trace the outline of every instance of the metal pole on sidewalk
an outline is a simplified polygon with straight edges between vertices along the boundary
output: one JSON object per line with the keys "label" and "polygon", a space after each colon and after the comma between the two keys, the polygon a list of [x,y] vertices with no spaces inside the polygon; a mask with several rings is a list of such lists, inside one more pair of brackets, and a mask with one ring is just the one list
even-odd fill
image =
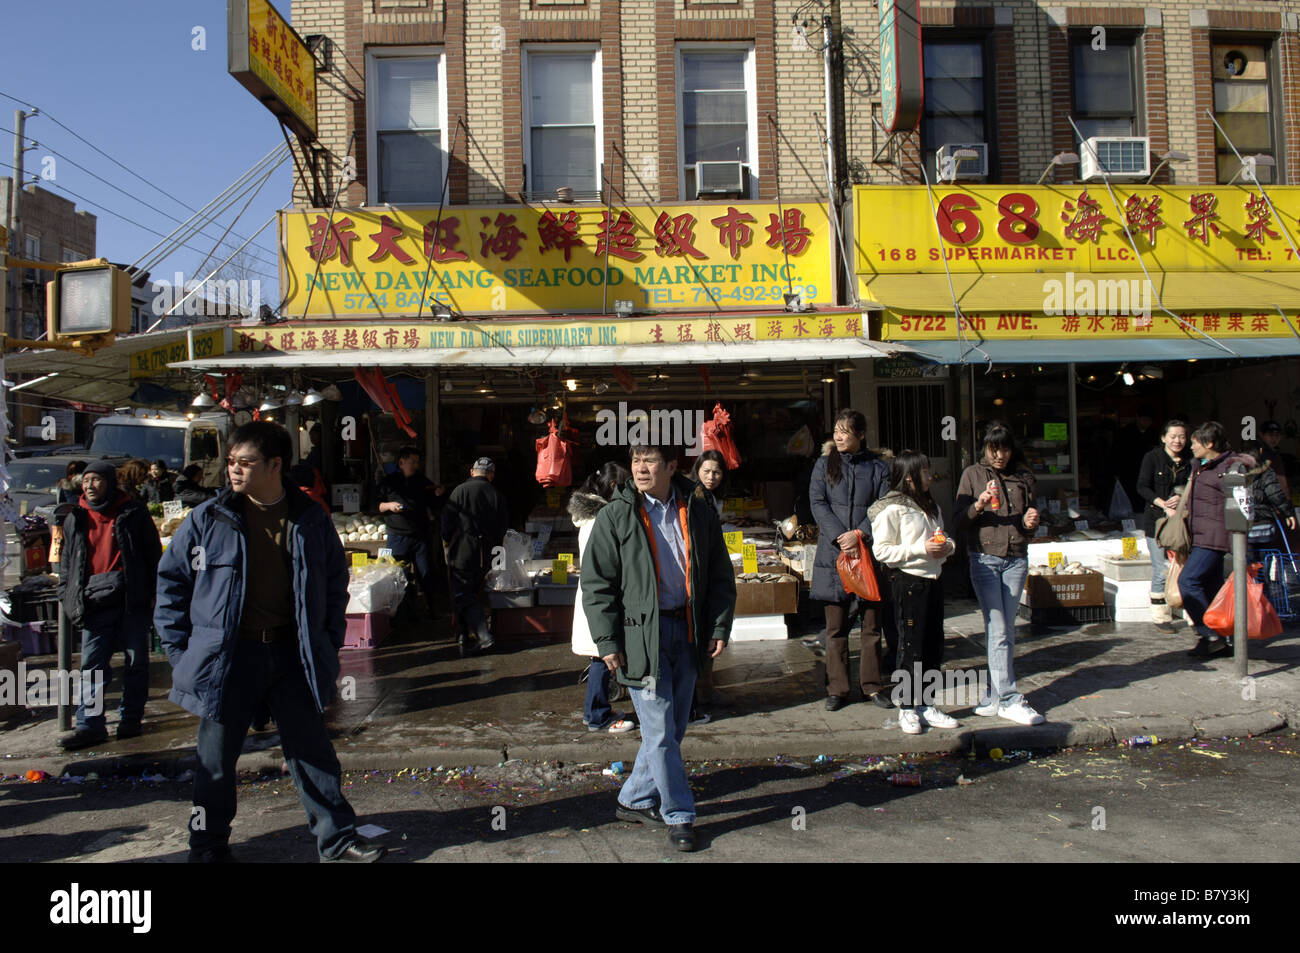
{"label": "metal pole on sidewalk", "polygon": [[1248,574],[1247,561],[1247,534],[1233,531],[1231,538],[1234,584],[1234,650],[1235,672],[1239,679],[1248,676],[1247,636],[1247,580]]}

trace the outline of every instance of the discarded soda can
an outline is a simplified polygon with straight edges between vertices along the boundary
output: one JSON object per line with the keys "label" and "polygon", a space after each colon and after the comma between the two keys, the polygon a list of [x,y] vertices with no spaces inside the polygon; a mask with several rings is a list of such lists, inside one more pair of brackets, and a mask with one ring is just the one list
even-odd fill
{"label": "discarded soda can", "polygon": [[1141,736],[1136,736],[1125,739],[1121,742],[1122,746],[1130,748],[1135,748],[1148,747],[1159,743],[1159,738],[1154,735],[1143,735]]}
{"label": "discarded soda can", "polygon": [[825,766],[833,763],[833,758],[827,755],[823,754],[817,756],[814,760],[814,765],[821,766]]}
{"label": "discarded soda can", "polygon": [[624,765],[622,761],[616,761],[611,764],[610,768],[607,768],[602,771],[603,776],[622,777],[624,770]]}
{"label": "discarded soda can", "polygon": [[921,787],[921,776],[917,773],[895,773],[888,776],[889,782],[896,786],[902,786]]}

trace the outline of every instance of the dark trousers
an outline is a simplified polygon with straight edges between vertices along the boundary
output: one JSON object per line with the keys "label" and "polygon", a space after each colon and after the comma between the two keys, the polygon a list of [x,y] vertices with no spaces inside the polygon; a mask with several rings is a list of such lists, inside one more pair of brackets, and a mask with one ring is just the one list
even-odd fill
{"label": "dark trousers", "polygon": [[829,695],[846,696],[850,690],[850,678],[848,636],[858,615],[862,616],[862,628],[859,682],[864,695],[881,691],[883,687],[881,676],[881,633],[878,628],[878,621],[881,617],[882,603],[865,601],[855,596],[842,602],[825,604],[826,630],[826,656],[827,690]]}
{"label": "dark trousers", "polygon": [[196,850],[224,846],[229,840],[232,821],[236,813],[236,764],[255,709],[268,701],[278,728],[285,758],[322,856],[335,857],[355,835],[355,813],[341,793],[340,765],[327,732],[323,715],[317,709],[299,655],[297,638],[290,638],[271,645],[239,639],[224,690],[222,721],[201,718],[197,738],[197,761],[193,799],[196,809],[190,819],[190,848]]}
{"label": "dark trousers", "polygon": [[588,672],[586,695],[584,707],[584,720],[586,724],[600,726],[609,721],[613,713],[609,697],[609,682],[610,674],[603,660],[596,658],[592,658]]}
{"label": "dark trousers", "polygon": [[1178,578],[1178,587],[1183,599],[1184,607],[1199,635],[1206,637],[1218,636],[1216,632],[1203,625],[1204,614],[1224,583],[1224,552],[1198,547],[1193,547]]}
{"label": "dark trousers", "polygon": [[138,722],[142,720],[148,696],[149,658],[149,639],[152,614],[150,610],[130,610],[123,607],[96,611],[87,610],[84,618],[81,639],[82,702],[76,710],[76,726],[78,730],[100,731],[106,728],[102,697],[95,694],[93,672],[102,671],[105,689],[111,678],[111,662],[116,650],[124,653],[123,690],[119,713],[121,722]]}
{"label": "dark trousers", "polygon": [[897,570],[887,570],[898,635],[897,670],[891,671],[891,678],[895,683],[895,703],[902,707],[919,707],[928,702],[938,704],[939,698],[923,699],[922,691],[926,674],[940,671],[943,652],[943,595],[940,581],[913,575]]}
{"label": "dark trousers", "polygon": [[427,538],[390,533],[387,538],[388,548],[392,549],[393,559],[410,563],[430,611],[435,611],[435,594],[445,587],[439,585],[437,567],[432,546]]}
{"label": "dark trousers", "polygon": [[489,632],[482,602],[485,577],[485,573],[476,567],[462,567],[452,566],[450,570],[451,592],[453,609],[460,636],[465,637],[475,633],[481,638]]}

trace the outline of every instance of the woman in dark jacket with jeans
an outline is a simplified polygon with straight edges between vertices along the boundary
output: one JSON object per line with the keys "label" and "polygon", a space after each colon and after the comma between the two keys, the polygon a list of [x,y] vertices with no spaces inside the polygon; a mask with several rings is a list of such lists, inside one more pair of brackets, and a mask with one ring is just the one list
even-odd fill
{"label": "woman in dark jacket with jeans", "polygon": [[845,592],[835,565],[840,552],[854,550],[858,545],[856,533],[861,532],[869,554],[873,537],[868,509],[889,490],[889,468],[885,460],[865,448],[866,418],[862,413],[847,408],[838,414],[833,427],[833,446],[815,464],[810,484],[810,506],[819,529],[811,597],[825,602],[826,632],[827,710],[836,711],[844,705],[850,692],[848,635],[859,612],[862,616],[860,683],[864,696],[884,708],[892,707],[882,688],[879,623],[883,621],[881,602],[868,602]]}
{"label": "woman in dark jacket with jeans", "polygon": [[1195,468],[1189,493],[1187,517],[1189,523],[1192,545],[1187,561],[1179,576],[1179,587],[1185,609],[1200,637],[1196,645],[1188,654],[1196,658],[1214,658],[1232,654],[1232,643],[1204,625],[1203,618],[1206,610],[1224,583],[1224,558],[1230,547],[1225,521],[1225,490],[1222,476],[1241,460],[1229,447],[1223,426],[1215,421],[1209,421],[1198,428],[1191,436],[1191,450],[1199,465]]}
{"label": "woman in dark jacket with jeans", "polygon": [[1152,566],[1152,574],[1150,600],[1153,620],[1158,630],[1168,633],[1173,632],[1171,611],[1166,603],[1164,593],[1168,571],[1168,563],[1165,551],[1155,540],[1155,525],[1161,517],[1173,514],[1179,505],[1180,497],[1190,478],[1193,461],[1187,446],[1187,424],[1177,419],[1165,423],[1162,435],[1162,446],[1154,448],[1144,456],[1137,481],[1137,491],[1146,502],[1144,517],[1144,532]]}
{"label": "woman in dark jacket with jeans", "polygon": [[1035,480],[1015,442],[1014,433],[1001,421],[992,421],[985,432],[980,461],[963,470],[955,499],[954,530],[965,535],[969,556],[971,581],[985,621],[990,692],[974,710],[980,716],[996,715],[1022,725],[1039,725],[1046,719],[1026,702],[1016,686],[1013,664],[1015,619],[1028,572],[1027,545],[1040,520],[1035,503]]}

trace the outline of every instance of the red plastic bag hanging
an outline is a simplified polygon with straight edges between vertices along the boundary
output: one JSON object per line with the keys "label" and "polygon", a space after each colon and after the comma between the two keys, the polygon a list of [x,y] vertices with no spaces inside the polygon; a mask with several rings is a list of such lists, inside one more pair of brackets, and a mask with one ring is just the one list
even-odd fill
{"label": "red plastic bag hanging", "polygon": [[859,596],[869,601],[880,601],[880,593],[870,548],[866,545],[864,535],[859,531],[855,531],[857,550],[850,552],[841,551],[837,560],[837,569],[846,592]]}
{"label": "red plastic bag hanging", "polygon": [[549,435],[535,440],[537,455],[536,479],[544,487],[568,487],[572,482],[572,466],[573,444],[561,436],[554,421],[549,421]]}
{"label": "red plastic bag hanging", "polygon": [[[1265,596],[1263,584],[1255,579],[1262,564],[1256,563],[1249,567],[1247,598],[1247,636],[1251,639],[1268,639],[1282,633],[1282,626],[1275,609]],[[1204,614],[1203,623],[1225,638],[1233,636],[1235,629],[1235,574],[1229,577]]]}
{"label": "red plastic bag hanging", "polygon": [[736,470],[742,462],[741,457],[735,445],[730,426],[730,416],[719,403],[714,406],[713,419],[704,423],[701,427],[700,440],[700,451],[715,450],[722,454],[728,470]]}

